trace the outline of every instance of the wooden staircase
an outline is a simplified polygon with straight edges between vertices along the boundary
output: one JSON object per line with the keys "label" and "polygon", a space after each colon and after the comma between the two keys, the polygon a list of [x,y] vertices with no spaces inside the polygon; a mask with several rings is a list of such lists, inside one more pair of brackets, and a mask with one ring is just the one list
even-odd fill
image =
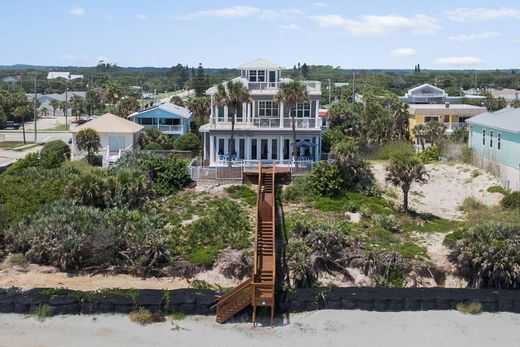
{"label": "wooden staircase", "polygon": [[253,277],[245,281],[237,287],[220,297],[214,306],[216,309],[216,321],[220,323],[224,322],[246,307],[252,304],[253,310],[253,324],[256,325],[257,306],[270,307],[271,313],[271,326],[274,320],[275,304],[276,250],[275,247],[275,187],[276,171],[274,165],[271,167],[263,167],[259,165],[257,198],[256,211],[256,220]]}

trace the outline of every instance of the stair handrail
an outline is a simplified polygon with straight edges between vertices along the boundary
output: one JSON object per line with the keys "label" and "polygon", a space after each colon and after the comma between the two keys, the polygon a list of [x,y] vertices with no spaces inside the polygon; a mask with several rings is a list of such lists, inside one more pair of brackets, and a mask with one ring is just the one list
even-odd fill
{"label": "stair handrail", "polygon": [[241,283],[240,285],[225,293],[217,299],[217,302],[210,308],[214,308],[226,302],[236,294],[240,292],[252,283],[252,279],[251,278]]}
{"label": "stair handrail", "polygon": [[272,172],[272,208],[272,222],[273,228],[272,226],[273,231],[272,234],[273,254],[273,275],[272,280],[274,285],[275,281],[276,275],[276,169],[275,164],[273,161]]}
{"label": "stair handrail", "polygon": [[253,274],[252,278],[254,278],[254,276],[257,272],[257,250],[258,244],[259,222],[259,210],[261,194],[262,184],[262,172],[263,168],[262,166],[262,162],[260,161],[258,165],[258,183],[257,194],[256,205],[255,228],[255,242],[254,255]]}

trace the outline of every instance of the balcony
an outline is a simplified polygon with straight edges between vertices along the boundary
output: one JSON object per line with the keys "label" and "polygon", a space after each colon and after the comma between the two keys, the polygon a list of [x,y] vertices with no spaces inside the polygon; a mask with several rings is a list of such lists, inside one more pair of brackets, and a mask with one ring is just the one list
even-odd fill
{"label": "balcony", "polygon": [[[285,83],[283,79],[279,82],[247,82],[249,90],[253,91],[264,92],[262,91],[269,92],[276,92],[280,84]],[[311,92],[317,92],[321,93],[321,82],[317,81],[301,81],[308,89]]]}
{"label": "balcony", "polygon": [[[280,126],[281,117],[255,117],[252,121],[248,122],[242,118],[238,119],[235,123],[235,128],[263,128],[267,129],[278,128],[292,128],[292,118],[282,118],[282,126]],[[295,127],[298,129],[313,129],[317,128],[317,119],[313,118],[295,118]],[[210,121],[211,127],[224,126],[231,127],[231,121],[219,116],[218,118],[211,118]]]}
{"label": "balcony", "polygon": [[165,125],[149,124],[145,124],[143,125],[145,129],[153,128],[157,128],[164,133],[181,133],[182,131],[182,125]]}

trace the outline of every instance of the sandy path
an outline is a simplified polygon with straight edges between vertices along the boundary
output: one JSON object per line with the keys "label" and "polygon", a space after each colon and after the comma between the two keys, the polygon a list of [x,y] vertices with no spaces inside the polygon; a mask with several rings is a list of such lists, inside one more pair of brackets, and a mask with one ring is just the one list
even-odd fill
{"label": "sandy path", "polygon": [[[441,163],[425,165],[430,176],[428,183],[421,185],[416,184],[412,185],[410,197],[410,206],[417,211],[431,213],[440,217],[451,219],[458,219],[462,218],[462,213],[458,209],[466,197],[473,197],[487,205],[491,205],[498,204],[503,195],[499,193],[491,193],[487,192],[487,187],[495,185],[500,185],[500,182],[494,177],[480,170],[480,175],[472,177],[471,172],[477,168],[463,164],[452,165]],[[383,187],[390,187],[385,181],[386,164],[376,162],[373,166],[373,172],[379,184]],[[402,195],[400,189],[394,188],[399,196],[399,204],[402,203]]]}
{"label": "sandy path", "polygon": [[520,315],[505,313],[492,314],[486,313],[474,316],[465,315],[455,311],[442,311],[389,313],[361,311],[340,311],[324,310],[308,313],[291,315],[290,324],[281,323],[273,329],[260,327],[253,329],[250,324],[231,324],[219,325],[214,322],[214,317],[193,316],[181,321],[160,323],[147,326],[140,326],[133,323],[125,316],[113,315],[54,317],[41,322],[20,315],[8,314],[0,315],[0,346],[34,347],[39,346],[188,346],[325,346],[423,346],[520,346],[520,336],[517,329],[520,324]]}

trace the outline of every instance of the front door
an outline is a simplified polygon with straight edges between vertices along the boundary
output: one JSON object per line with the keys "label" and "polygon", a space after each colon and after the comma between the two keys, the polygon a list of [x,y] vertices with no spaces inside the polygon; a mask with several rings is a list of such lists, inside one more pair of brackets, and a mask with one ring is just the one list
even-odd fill
{"label": "front door", "polygon": [[109,135],[109,149],[111,152],[121,150],[119,149],[124,149],[126,148],[125,143],[125,137],[121,135]]}

